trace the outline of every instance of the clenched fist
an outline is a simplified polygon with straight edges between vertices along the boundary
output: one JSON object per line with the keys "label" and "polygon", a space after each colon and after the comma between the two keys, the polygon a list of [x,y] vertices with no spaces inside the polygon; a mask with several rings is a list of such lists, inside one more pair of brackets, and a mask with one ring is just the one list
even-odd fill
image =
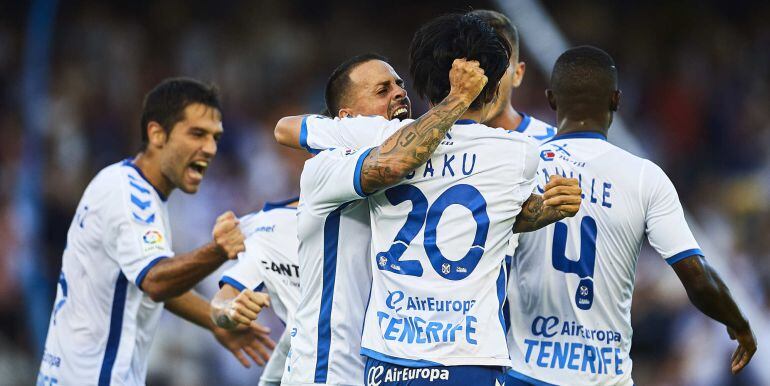
{"label": "clenched fist", "polygon": [[484,71],[480,66],[479,62],[474,60],[456,59],[452,62],[452,67],[449,74],[450,88],[450,95],[454,95],[464,100],[469,105],[476,99],[486,84],[489,79],[484,75]]}
{"label": "clenched fist", "polygon": [[571,178],[566,178],[557,175],[553,175],[545,187],[545,191],[543,195],[544,205],[551,207],[564,217],[573,217],[579,211],[582,200],[581,196],[582,192],[577,179]]}
{"label": "clenched fist", "polygon": [[245,238],[238,226],[240,223],[232,211],[228,211],[217,218],[212,234],[213,240],[220,254],[229,259],[235,259],[239,253],[245,251],[245,246],[244,242]]}
{"label": "clenched fist", "polygon": [[226,314],[229,319],[235,322],[246,325],[250,325],[252,321],[256,320],[259,313],[265,307],[269,307],[269,297],[267,294],[260,292],[255,292],[248,289],[243,289],[229,304],[226,310]]}

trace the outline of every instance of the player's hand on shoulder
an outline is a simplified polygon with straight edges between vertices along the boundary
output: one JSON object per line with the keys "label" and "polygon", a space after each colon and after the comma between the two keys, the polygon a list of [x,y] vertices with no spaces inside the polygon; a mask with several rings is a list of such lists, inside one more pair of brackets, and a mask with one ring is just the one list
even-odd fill
{"label": "player's hand on shoulder", "polygon": [[222,255],[229,259],[235,259],[239,253],[245,251],[245,237],[239,227],[239,221],[232,211],[227,211],[217,218],[212,234],[213,240],[217,248]]}
{"label": "player's hand on shoulder", "polygon": [[747,324],[746,329],[736,330],[729,327],[727,329],[730,338],[738,342],[738,346],[731,358],[731,370],[733,374],[737,374],[739,372],[749,363],[757,349],[756,339],[753,332]]}
{"label": "player's hand on shoulder", "polygon": [[269,296],[262,292],[255,292],[248,289],[243,289],[230,303],[227,310],[227,317],[233,321],[245,325],[249,325],[253,322],[264,307],[269,307]]}
{"label": "player's hand on shoulder", "polygon": [[582,192],[577,179],[573,178],[567,178],[553,174],[545,187],[545,191],[543,195],[544,204],[551,207],[556,210],[564,217],[574,217],[579,210],[582,200],[581,196]]}
{"label": "player's hand on shoulder", "polygon": [[450,85],[450,94],[462,98],[469,104],[473,102],[480,93],[486,84],[488,80],[478,61],[462,59],[454,59],[449,75]]}

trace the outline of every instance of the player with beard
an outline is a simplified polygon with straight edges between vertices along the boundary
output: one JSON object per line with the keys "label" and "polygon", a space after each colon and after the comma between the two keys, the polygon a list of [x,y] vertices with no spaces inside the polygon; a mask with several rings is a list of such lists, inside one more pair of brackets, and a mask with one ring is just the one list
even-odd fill
{"label": "player with beard", "polygon": [[68,232],[56,296],[37,385],[144,385],[150,346],[164,306],[176,315],[212,331],[218,340],[248,366],[242,351],[260,365],[269,357],[265,348],[274,345],[267,336],[267,330],[256,324],[234,331],[218,328],[210,319],[208,302],[190,290],[194,285],[244,249],[244,238],[232,211],[219,216],[213,229],[211,242],[191,252],[177,255],[171,250],[171,229],[166,200],[176,187],[188,194],[195,194],[217,150],[217,142],[223,133],[221,108],[216,90],[195,80],[179,78],[165,80],[148,93],[144,101],[141,125],[143,148],[135,158],[129,158],[104,168],[86,188]]}

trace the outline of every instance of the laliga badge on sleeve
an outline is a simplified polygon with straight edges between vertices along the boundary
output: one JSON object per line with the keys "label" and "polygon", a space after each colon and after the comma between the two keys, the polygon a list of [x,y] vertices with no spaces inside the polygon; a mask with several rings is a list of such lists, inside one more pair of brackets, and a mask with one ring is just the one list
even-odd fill
{"label": "laliga badge on sleeve", "polygon": [[142,253],[145,255],[150,255],[161,252],[165,252],[165,240],[163,234],[159,230],[155,229],[149,229],[143,234],[141,242],[142,248]]}

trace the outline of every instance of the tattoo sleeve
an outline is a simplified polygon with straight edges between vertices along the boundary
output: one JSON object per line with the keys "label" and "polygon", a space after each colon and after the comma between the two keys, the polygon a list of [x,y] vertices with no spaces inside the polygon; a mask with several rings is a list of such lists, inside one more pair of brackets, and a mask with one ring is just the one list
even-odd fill
{"label": "tattoo sleeve", "polygon": [[468,103],[459,98],[449,94],[444,100],[418,119],[400,129],[371,151],[364,161],[361,170],[361,186],[365,192],[372,192],[396,184],[415,169],[426,162],[432,155],[445,136],[447,132],[468,108]]}
{"label": "tattoo sleeve", "polygon": [[514,233],[530,232],[537,230],[565,218],[557,211],[544,205],[544,201],[541,195],[532,194],[524,203],[521,211],[516,218],[513,228]]}

